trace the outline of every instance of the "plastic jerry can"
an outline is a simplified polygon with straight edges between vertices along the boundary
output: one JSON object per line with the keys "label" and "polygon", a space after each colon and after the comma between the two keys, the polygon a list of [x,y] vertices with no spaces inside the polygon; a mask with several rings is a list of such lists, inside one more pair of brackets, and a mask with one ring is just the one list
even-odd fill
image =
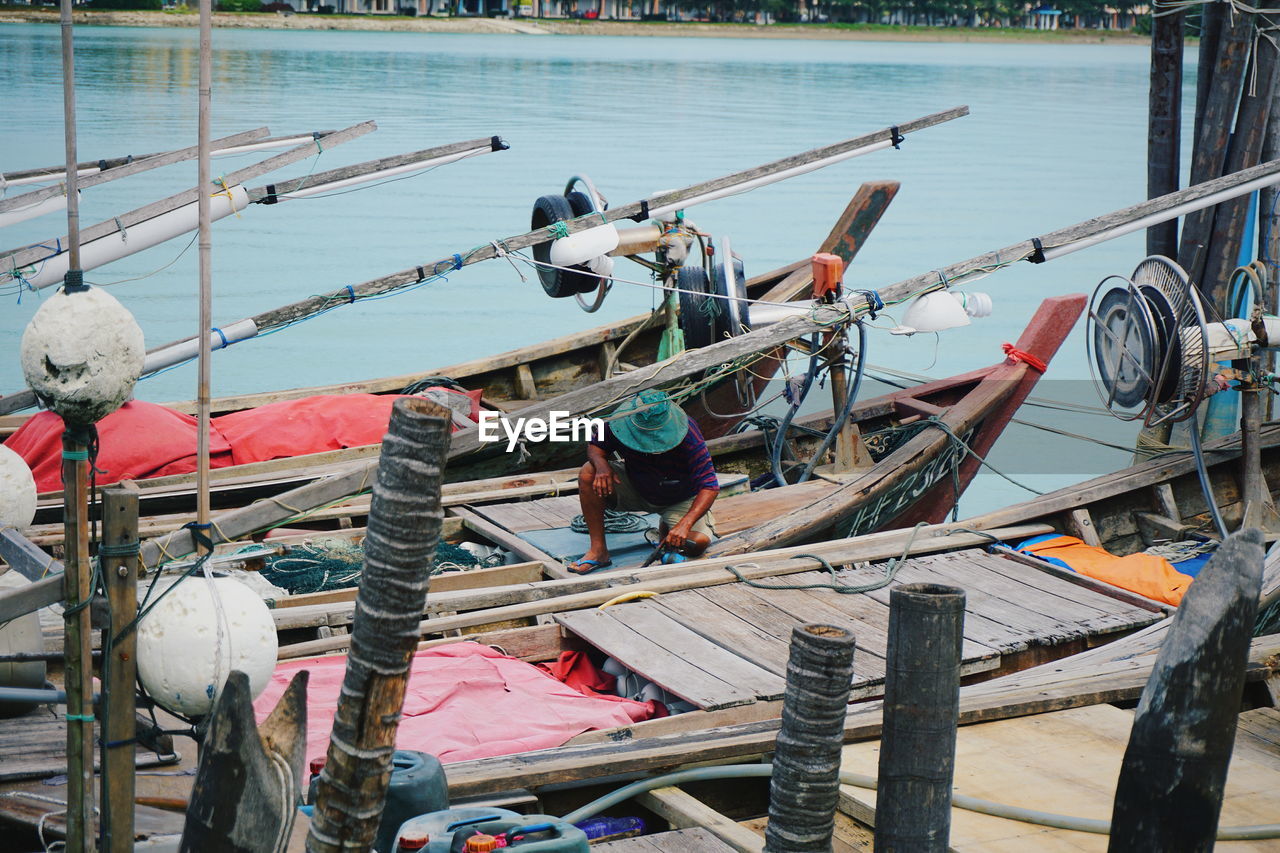
{"label": "plastic jerry can", "polygon": [[587,835],[576,827],[557,818],[544,815],[521,815],[507,810],[494,808],[458,808],[419,816],[405,822],[397,835],[429,835],[430,841],[426,849],[427,853],[465,853],[467,840],[477,834],[498,837],[498,845],[526,853],[590,853]]}
{"label": "plastic jerry can", "polygon": [[[415,816],[447,809],[448,803],[447,783],[443,767],[436,757],[422,752],[398,750],[393,755],[391,776],[387,790],[384,809],[373,847],[379,853],[394,853],[397,839],[397,831],[404,822]],[[314,805],[316,792],[317,776],[312,777],[307,800]],[[312,764],[313,773],[318,774],[320,761]]]}

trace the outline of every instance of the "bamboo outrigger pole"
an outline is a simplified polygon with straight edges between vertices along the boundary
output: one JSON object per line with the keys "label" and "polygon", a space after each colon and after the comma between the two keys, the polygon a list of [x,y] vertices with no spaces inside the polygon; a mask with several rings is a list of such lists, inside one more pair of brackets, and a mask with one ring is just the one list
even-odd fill
{"label": "bamboo outrigger pole", "polygon": [[200,0],[199,6],[198,155],[197,159],[198,215],[199,294],[197,421],[197,524],[202,528],[209,523],[210,506],[209,489],[211,351],[208,333],[212,326],[211,241],[210,201],[211,171],[210,123],[212,72],[211,45],[211,0]]}

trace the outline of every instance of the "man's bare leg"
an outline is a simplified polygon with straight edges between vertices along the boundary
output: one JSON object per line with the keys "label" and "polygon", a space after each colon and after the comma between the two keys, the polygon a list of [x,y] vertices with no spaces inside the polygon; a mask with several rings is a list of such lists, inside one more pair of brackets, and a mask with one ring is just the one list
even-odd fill
{"label": "man's bare leg", "polygon": [[602,564],[611,561],[607,545],[604,526],[604,512],[607,499],[595,493],[594,485],[595,469],[589,461],[580,470],[578,479],[580,506],[588,531],[590,542],[589,548],[580,560],[593,560]]}

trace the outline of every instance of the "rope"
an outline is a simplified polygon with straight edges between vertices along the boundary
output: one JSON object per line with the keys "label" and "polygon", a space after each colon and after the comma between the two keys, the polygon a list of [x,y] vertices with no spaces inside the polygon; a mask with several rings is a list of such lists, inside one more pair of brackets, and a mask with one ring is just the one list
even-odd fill
{"label": "rope", "polygon": [[1038,373],[1044,374],[1047,369],[1047,363],[1043,360],[1032,354],[1017,348],[1011,343],[1006,342],[1002,344],[1002,348],[1007,357],[1008,361],[1014,364],[1021,362],[1026,364]]}
{"label": "rope", "polygon": [[[647,520],[641,515],[606,508],[604,514],[604,525],[606,533],[633,533],[647,531],[651,526]],[[587,526],[583,515],[577,515],[571,520],[570,528],[577,533],[588,533]]]}
{"label": "rope", "polygon": [[[731,565],[724,567],[739,581],[751,587],[766,590],[798,590],[825,589],[840,594],[858,594],[878,590],[892,583],[902,565],[906,561],[920,529],[928,525],[928,522],[919,522],[913,528],[899,557],[890,559],[885,566],[885,572],[882,578],[864,584],[852,585],[837,583],[837,571],[826,558],[813,554],[797,554],[792,559],[810,558],[819,562],[823,570],[828,574],[830,581],[826,583],[794,584],[766,584],[747,578],[735,567]],[[751,567],[758,568],[758,564],[742,564]]]}

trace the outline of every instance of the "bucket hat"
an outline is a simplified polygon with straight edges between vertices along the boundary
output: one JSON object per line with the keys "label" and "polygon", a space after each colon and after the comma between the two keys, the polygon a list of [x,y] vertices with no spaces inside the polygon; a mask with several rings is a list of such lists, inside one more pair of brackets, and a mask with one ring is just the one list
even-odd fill
{"label": "bucket hat", "polygon": [[636,451],[652,454],[662,453],[671,450],[682,442],[688,431],[688,418],[681,408],[673,403],[664,391],[649,389],[622,403],[613,413],[610,427],[616,438],[623,444]]}

